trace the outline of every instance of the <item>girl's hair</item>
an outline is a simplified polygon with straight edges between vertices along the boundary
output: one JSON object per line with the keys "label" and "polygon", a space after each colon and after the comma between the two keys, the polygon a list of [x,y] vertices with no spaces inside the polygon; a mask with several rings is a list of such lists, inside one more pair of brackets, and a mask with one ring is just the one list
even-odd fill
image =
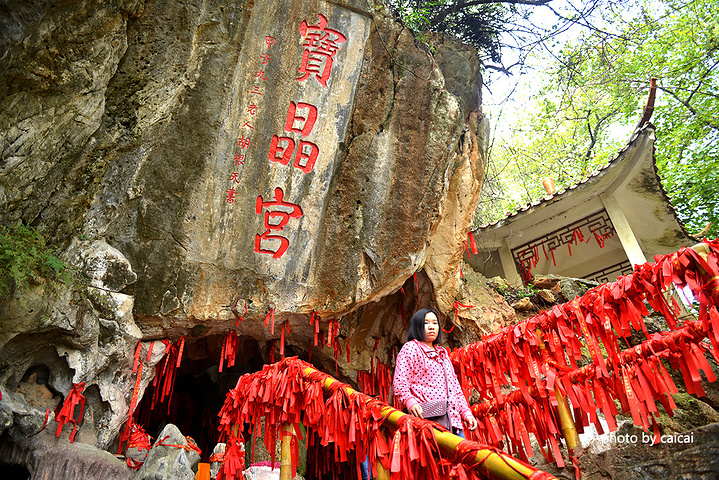
{"label": "girl's hair", "polygon": [[407,341],[416,340],[421,341],[425,341],[425,318],[428,313],[433,313],[437,317],[438,325],[438,335],[433,344],[442,343],[443,339],[442,330],[442,325],[437,312],[432,309],[423,308],[415,312],[410,321],[407,336]]}

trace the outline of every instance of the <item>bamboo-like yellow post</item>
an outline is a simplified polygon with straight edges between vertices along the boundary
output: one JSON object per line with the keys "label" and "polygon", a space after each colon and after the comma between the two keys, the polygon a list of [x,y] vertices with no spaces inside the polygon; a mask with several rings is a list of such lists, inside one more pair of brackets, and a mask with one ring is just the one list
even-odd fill
{"label": "bamboo-like yellow post", "polygon": [[376,480],[389,480],[390,478],[389,472],[384,468],[380,462],[377,462],[376,467],[376,472],[372,472],[376,475],[373,478]]}
{"label": "bamboo-like yellow post", "polygon": [[[569,407],[569,403],[566,397],[557,388],[554,391],[558,404],[557,409],[561,427],[569,452],[571,457],[582,448],[576,427]],[[546,350],[542,336],[542,331],[538,328],[535,332],[539,343],[539,350]]]}
{"label": "bamboo-like yellow post", "polygon": [[571,456],[577,453],[582,447],[574,421],[569,407],[569,403],[566,397],[557,389],[555,389],[555,396],[558,402],[557,411],[558,411],[560,423],[564,437],[567,443],[567,447]]}
{"label": "bamboo-like yellow post", "polygon": [[[527,480],[538,470],[508,455],[488,449],[481,449],[471,463],[478,464],[477,470],[492,480]],[[459,444],[463,439],[447,431],[435,430],[435,438],[442,453],[449,458],[453,457]],[[379,412],[385,419],[386,424],[391,428],[396,428],[398,420],[407,415],[387,405]],[[328,390],[330,386],[339,381],[328,376],[323,385],[323,389]],[[308,366],[304,371],[305,376],[317,370]],[[359,393],[350,387],[345,387],[349,395]],[[543,477],[543,480],[557,480],[555,476],[548,475]],[[386,471],[382,473],[387,475]]]}
{"label": "bamboo-like yellow post", "polygon": [[283,423],[281,427],[282,437],[281,441],[280,462],[280,480],[292,480],[295,476],[295,472],[292,471],[292,462],[291,441],[294,434],[294,429],[292,425],[288,423]]}

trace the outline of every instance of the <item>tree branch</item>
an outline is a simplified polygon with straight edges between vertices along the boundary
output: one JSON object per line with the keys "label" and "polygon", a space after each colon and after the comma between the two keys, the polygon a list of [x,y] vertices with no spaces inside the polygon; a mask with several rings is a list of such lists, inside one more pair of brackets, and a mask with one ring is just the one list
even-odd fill
{"label": "tree branch", "polygon": [[470,0],[456,3],[448,8],[440,11],[430,19],[430,24],[435,24],[441,22],[449,15],[469,7],[481,5],[494,4],[517,4],[535,6],[542,6],[547,4],[553,0]]}
{"label": "tree branch", "polygon": [[682,99],[676,92],[671,89],[664,87],[659,86],[659,89],[667,93],[678,101],[682,105],[694,116],[703,124],[715,130],[719,130],[719,125],[703,119],[699,115],[699,114],[693,106],[687,101]]}

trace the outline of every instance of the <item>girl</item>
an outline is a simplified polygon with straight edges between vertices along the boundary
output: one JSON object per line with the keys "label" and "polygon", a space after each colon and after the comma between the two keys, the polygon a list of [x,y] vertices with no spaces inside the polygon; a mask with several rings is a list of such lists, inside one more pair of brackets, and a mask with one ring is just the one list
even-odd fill
{"label": "girl", "polygon": [[475,430],[478,422],[473,415],[463,394],[446,349],[441,346],[441,326],[436,312],[430,309],[420,309],[411,318],[406,341],[397,357],[393,382],[394,395],[405,407],[410,414],[422,418],[424,413],[421,403],[446,399],[451,431],[455,434],[464,438],[463,421],[469,430]]}

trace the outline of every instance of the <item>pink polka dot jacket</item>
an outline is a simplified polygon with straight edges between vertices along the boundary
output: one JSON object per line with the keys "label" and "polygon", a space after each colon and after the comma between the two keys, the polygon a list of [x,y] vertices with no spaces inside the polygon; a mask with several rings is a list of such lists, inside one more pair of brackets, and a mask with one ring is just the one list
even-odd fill
{"label": "pink polka dot jacket", "polygon": [[[447,351],[444,347],[437,346],[435,350],[427,350],[415,339],[404,344],[397,357],[393,381],[394,396],[408,409],[417,403],[445,399],[448,392],[450,424],[456,428],[463,428],[461,421],[472,413],[460,386]],[[445,386],[445,373],[447,381],[447,390]]]}

